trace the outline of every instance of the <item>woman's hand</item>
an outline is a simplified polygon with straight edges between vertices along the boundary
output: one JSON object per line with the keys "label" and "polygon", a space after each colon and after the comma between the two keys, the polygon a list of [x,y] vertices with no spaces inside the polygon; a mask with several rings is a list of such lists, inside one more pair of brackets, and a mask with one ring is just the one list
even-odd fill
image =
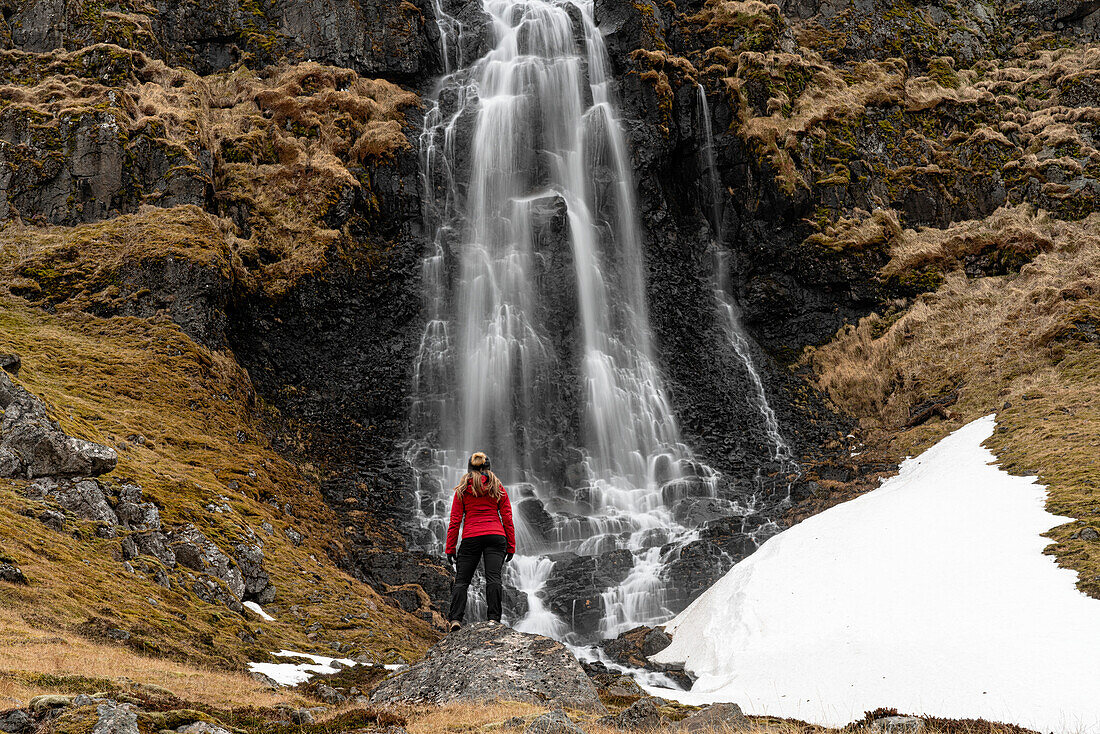
{"label": "woman's hand", "polygon": [[505,562],[509,562],[513,559],[514,555],[514,553],[507,553],[505,557]]}
{"label": "woman's hand", "polygon": [[456,561],[454,553],[446,554],[447,564],[453,572],[456,570]]}

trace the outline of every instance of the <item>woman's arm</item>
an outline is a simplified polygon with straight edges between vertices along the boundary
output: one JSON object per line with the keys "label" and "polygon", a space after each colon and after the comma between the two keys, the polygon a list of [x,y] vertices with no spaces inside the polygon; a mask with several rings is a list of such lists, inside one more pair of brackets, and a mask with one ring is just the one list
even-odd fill
{"label": "woman's arm", "polygon": [[455,553],[458,539],[459,530],[464,517],[464,504],[460,494],[456,492],[453,499],[445,547],[445,554],[450,555]]}
{"label": "woman's arm", "polygon": [[511,505],[506,490],[502,487],[502,495],[498,502],[498,511],[504,527],[507,545],[507,554],[514,554],[516,549],[515,536]]}

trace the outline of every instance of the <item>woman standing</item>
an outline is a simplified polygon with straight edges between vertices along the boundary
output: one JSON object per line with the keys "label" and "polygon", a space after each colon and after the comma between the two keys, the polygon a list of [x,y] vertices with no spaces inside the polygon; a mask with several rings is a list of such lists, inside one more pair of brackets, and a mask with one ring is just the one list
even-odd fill
{"label": "woman standing", "polygon": [[[450,632],[461,628],[466,608],[468,588],[477,565],[482,561],[486,582],[487,615],[489,620],[499,622],[502,614],[502,570],[504,562],[512,560],[515,550],[515,536],[510,503],[507,493],[491,469],[489,458],[483,452],[476,452],[470,458],[467,472],[455,488],[445,549],[449,564],[456,572],[448,616]],[[460,525],[462,529],[462,542],[455,555]]]}

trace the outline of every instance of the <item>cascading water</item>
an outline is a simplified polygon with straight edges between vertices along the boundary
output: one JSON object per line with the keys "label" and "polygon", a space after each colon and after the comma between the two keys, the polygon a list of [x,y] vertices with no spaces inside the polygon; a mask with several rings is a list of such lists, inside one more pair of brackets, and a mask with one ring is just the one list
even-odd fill
{"label": "cascading water", "polygon": [[773,461],[778,462],[781,474],[799,474],[801,470],[789,446],[781,434],[775,413],[769,403],[760,374],[755,367],[748,338],[741,323],[739,311],[735,300],[730,292],[728,279],[730,254],[724,243],[722,196],[717,170],[709,105],[704,87],[700,83],[698,89],[703,127],[705,132],[703,154],[708,176],[712,227],[715,237],[713,252],[713,288],[724,331],[737,356],[742,363],[749,377],[755,405],[761,416],[766,434],[770,443]]}
{"label": "cascading water", "polygon": [[[642,274],[642,252],[626,144],[610,96],[607,55],[588,0],[483,0],[486,29],[463,29],[449,16],[439,23],[451,71],[443,79],[426,117],[421,149],[432,249],[423,263],[427,320],[415,372],[414,432],[425,439],[409,452],[417,477],[422,547],[438,551],[444,538],[450,493],[473,449],[488,452],[513,498],[520,556],[510,565],[511,585],[525,594],[527,611],[517,627],[559,637],[612,636],[635,625],[662,621],[670,616],[667,562],[698,534],[678,521],[669,507],[679,499],[715,496],[716,473],[694,461],[683,443],[652,356]],[[599,564],[613,551],[629,562],[607,571],[610,579],[600,596],[599,629],[578,622],[577,610],[556,614],[540,595],[560,559],[580,554]],[[485,31],[487,53],[466,66],[461,61],[459,35]]]}

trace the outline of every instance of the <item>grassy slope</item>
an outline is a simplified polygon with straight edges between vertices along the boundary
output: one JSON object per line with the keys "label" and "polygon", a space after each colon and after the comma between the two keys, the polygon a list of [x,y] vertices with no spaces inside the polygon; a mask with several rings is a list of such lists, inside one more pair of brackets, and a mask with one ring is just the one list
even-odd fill
{"label": "grassy slope", "polygon": [[[832,342],[805,356],[836,405],[862,421],[864,444],[895,459],[918,452],[965,422],[995,411],[999,425],[990,445],[1009,471],[1037,475],[1050,490],[1048,506],[1053,513],[1076,519],[1050,532],[1058,562],[1079,572],[1080,590],[1100,598],[1100,544],[1070,537],[1084,526],[1100,527],[1100,501],[1096,496],[1100,471],[1100,349],[1094,328],[1100,321],[1100,214],[1078,222],[1063,222],[1025,209],[1004,213],[992,228],[988,222],[964,222],[946,230],[907,231],[895,247],[895,257],[885,270],[915,267],[914,249],[934,250],[944,272],[945,284],[887,318],[874,314],[841,331]],[[1014,275],[970,279],[959,271],[952,249],[987,237],[1003,250],[1023,234],[1051,246]],[[906,430],[911,407],[957,392],[947,420],[938,417]]]}
{"label": "grassy slope", "polygon": [[[269,611],[281,621],[265,624],[204,603],[188,591],[164,589],[151,581],[152,563],[146,573],[129,574],[116,558],[119,540],[99,540],[87,526],[62,534],[20,514],[31,504],[19,496],[20,480],[0,487],[0,540],[4,554],[16,559],[33,582],[27,589],[5,585],[0,591],[0,604],[20,611],[37,626],[100,633],[109,626],[132,632],[128,644],[135,649],[240,668],[245,659],[265,659],[268,652],[283,648],[324,650],[323,642],[341,642],[385,660],[417,657],[433,636],[426,624],[384,604],[373,591],[337,570],[329,557],[340,557],[339,535],[332,532],[333,516],[321,500],[314,480],[268,447],[247,377],[230,356],[197,346],[172,324],[128,318],[100,319],[75,312],[54,316],[10,298],[0,298],[0,350],[21,354],[25,365],[17,381],[55,406],[64,430],[120,449],[119,467],[106,481],[116,477],[136,480],[160,507],[166,526],[192,522],[225,549],[252,529],[265,543],[266,565],[280,593]],[[298,548],[283,531],[292,527],[307,538]],[[231,512],[209,512],[205,504],[230,505]],[[260,529],[265,520],[275,527],[271,538]],[[126,439],[135,434],[145,437],[144,445]]]}

